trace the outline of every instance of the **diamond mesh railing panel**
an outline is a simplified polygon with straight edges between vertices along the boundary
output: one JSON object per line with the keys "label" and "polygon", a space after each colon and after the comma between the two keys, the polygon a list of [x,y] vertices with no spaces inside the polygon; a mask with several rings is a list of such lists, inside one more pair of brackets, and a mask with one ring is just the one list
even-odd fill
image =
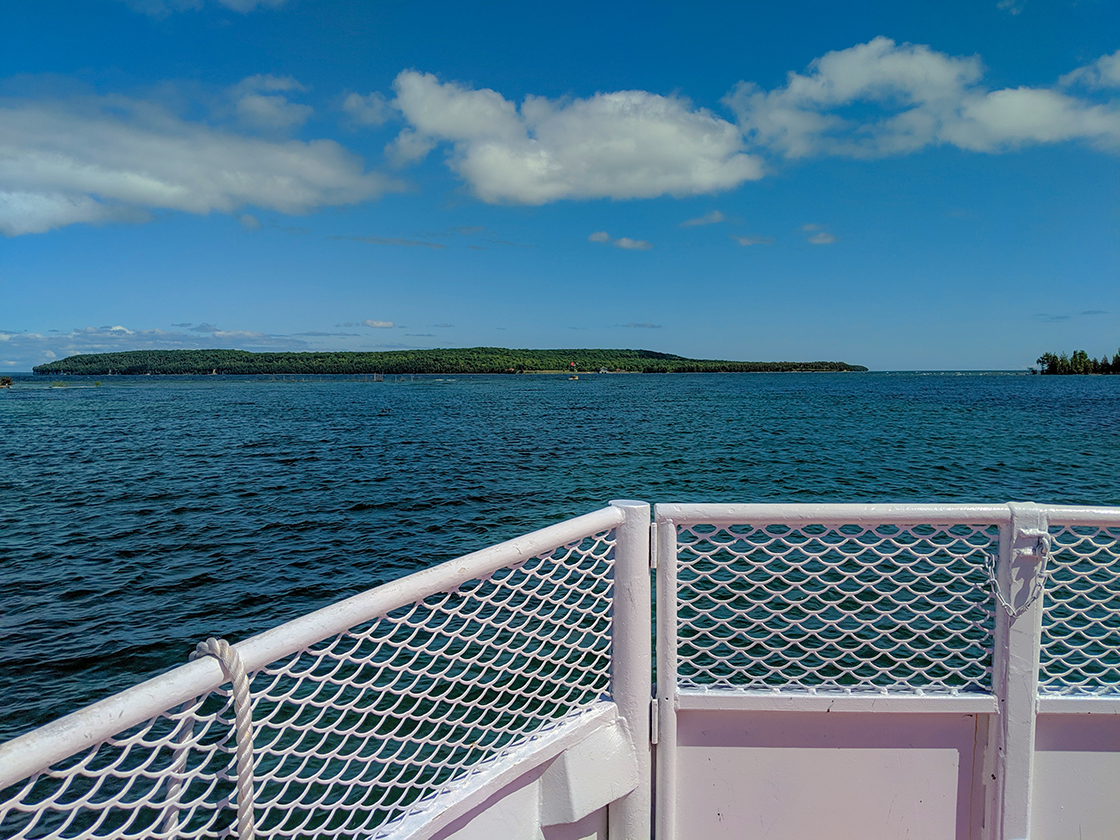
{"label": "diamond mesh railing panel", "polygon": [[126,731],[51,767],[48,771],[0,793],[0,838],[193,838],[230,836],[235,814],[231,801],[234,788],[233,712],[229,693],[218,691]]}
{"label": "diamond mesh railing panel", "polygon": [[1051,546],[1047,567],[1048,575],[1044,598],[1039,680],[1039,692],[1045,695],[1120,695],[1120,528],[1054,525],[1050,528]]}
{"label": "diamond mesh railing panel", "polygon": [[986,555],[999,551],[997,525],[898,525],[870,524],[787,525],[781,524],[716,526],[697,524],[677,526],[677,683],[683,688],[718,688],[742,690],[818,690],[916,692],[991,692],[994,608],[985,565]]}
{"label": "diamond mesh railing panel", "polygon": [[[610,695],[614,531],[609,529],[400,608],[250,673],[254,714],[257,836],[275,838],[350,838],[378,836],[378,829],[414,809],[449,784],[487,765],[505,750]],[[51,767],[48,771],[0,791],[0,838],[183,838],[236,836],[233,712],[229,695],[223,690],[171,711]]]}
{"label": "diamond mesh railing panel", "polygon": [[611,535],[601,534],[579,546],[571,546],[400,609],[368,626],[351,631],[255,674],[259,831],[269,837],[357,837],[403,814],[418,801],[475,768],[525,736],[598,701],[609,693],[610,661]]}

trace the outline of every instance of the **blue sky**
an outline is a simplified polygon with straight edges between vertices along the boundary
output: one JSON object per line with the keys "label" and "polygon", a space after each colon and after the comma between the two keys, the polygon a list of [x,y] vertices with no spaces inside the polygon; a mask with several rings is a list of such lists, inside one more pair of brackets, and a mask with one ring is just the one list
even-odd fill
{"label": "blue sky", "polygon": [[753,360],[842,360],[879,369],[1023,369],[1045,350],[1112,354],[1120,343],[1120,11],[1107,0],[975,0],[928,3],[485,4],[268,0],[0,0],[0,368],[16,371],[75,353],[148,348],[229,347],[259,350],[359,350],[465,346],[646,348],[696,357]]}

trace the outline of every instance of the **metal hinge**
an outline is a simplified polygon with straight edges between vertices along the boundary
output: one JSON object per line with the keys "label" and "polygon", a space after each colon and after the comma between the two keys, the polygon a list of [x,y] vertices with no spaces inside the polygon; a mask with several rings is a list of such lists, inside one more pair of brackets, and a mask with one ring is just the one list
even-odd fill
{"label": "metal hinge", "polygon": [[651,699],[650,716],[650,742],[655,745],[659,743],[659,703],[656,697]]}

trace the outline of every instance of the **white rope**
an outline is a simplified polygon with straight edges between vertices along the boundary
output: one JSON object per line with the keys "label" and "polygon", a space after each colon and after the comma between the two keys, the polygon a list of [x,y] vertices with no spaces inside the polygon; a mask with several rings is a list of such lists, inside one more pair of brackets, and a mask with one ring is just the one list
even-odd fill
{"label": "white rope", "polygon": [[202,656],[211,656],[218,660],[225,674],[232,684],[235,719],[237,790],[237,835],[240,840],[253,840],[255,834],[254,815],[253,723],[248,678],[242,661],[237,651],[226,640],[211,638],[198,644],[189,657],[192,661]]}

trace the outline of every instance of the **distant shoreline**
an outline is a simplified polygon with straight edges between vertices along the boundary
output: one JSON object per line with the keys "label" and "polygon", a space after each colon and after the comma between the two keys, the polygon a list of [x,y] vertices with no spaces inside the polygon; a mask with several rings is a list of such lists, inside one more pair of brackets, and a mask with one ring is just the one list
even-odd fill
{"label": "distant shoreline", "polygon": [[144,350],[99,354],[80,354],[32,368],[35,375],[61,374],[86,376],[133,375],[317,375],[438,374],[442,375],[535,373],[540,374],[738,372],[867,372],[868,367],[833,361],[793,362],[760,362],[694,359],[646,350],[576,349],[540,350],[482,347],[476,348],[366,352],[341,352],[261,353],[237,350]]}

